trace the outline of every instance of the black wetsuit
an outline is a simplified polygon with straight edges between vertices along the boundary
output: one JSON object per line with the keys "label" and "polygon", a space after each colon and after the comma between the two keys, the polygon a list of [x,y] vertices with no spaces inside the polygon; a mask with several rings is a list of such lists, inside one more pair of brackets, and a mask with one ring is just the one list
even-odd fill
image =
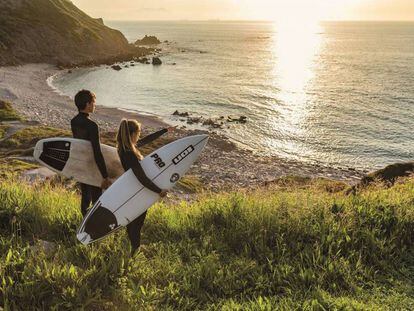
{"label": "black wetsuit", "polygon": [[[89,114],[81,112],[71,120],[71,127],[74,138],[87,140],[91,142],[93,148],[94,158],[103,178],[107,178],[108,176],[107,170],[100,146],[99,129],[97,124],[89,118]],[[89,207],[91,203],[94,204],[102,194],[102,189],[91,185],[80,183],[81,193],[81,211],[83,216],[85,216]]]}
{"label": "black wetsuit", "polygon": [[[122,165],[125,170],[132,169],[135,175],[142,185],[154,192],[159,193],[163,190],[154,184],[145,174],[139,161],[135,154],[132,151],[120,152],[120,158]],[[142,215],[137,218],[127,225],[127,231],[131,244],[131,250],[133,254],[136,251],[140,245],[140,241],[141,229],[143,225],[146,215],[146,211]],[[138,141],[137,147],[140,147],[151,142],[167,132],[167,128],[159,131],[149,135]]]}

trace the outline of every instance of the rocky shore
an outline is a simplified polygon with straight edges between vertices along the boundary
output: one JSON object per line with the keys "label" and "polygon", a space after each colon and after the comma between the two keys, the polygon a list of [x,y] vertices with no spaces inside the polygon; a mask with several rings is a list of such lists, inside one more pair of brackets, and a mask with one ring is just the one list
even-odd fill
{"label": "rocky shore", "polygon": [[[351,184],[356,184],[365,173],[351,169],[340,169],[289,161],[274,156],[270,157],[257,156],[252,152],[241,148],[222,135],[210,133],[210,139],[207,147],[202,156],[190,172],[205,184],[206,188],[216,191],[243,188],[261,187],[269,184],[281,177],[286,176],[321,177],[337,180],[345,181]],[[59,71],[55,66],[44,64],[29,64],[24,66],[12,67],[0,67],[0,99],[12,102],[15,109],[26,119],[42,124],[66,129],[70,128],[70,120],[76,113],[76,109],[71,98],[56,93],[47,83],[47,79]],[[113,108],[99,106],[99,97],[98,100],[98,108],[93,117],[104,131],[116,131],[120,120],[124,117],[137,119],[142,122],[147,132],[166,126],[167,124],[157,117],[145,116],[132,112],[128,112]],[[176,130],[175,138],[200,132],[201,131]]]}

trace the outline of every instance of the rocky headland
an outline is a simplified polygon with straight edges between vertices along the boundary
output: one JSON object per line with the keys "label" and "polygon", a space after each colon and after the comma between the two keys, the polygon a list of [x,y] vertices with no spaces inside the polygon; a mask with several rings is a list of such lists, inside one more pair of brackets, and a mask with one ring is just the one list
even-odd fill
{"label": "rocky headland", "polygon": [[63,67],[69,67],[80,65],[112,64],[116,62],[127,60],[149,54],[152,49],[131,45],[120,31],[105,26],[103,19],[90,17],[79,9],[70,0],[0,0],[0,66],[11,65],[16,65],[24,63],[46,63],[53,64]]}

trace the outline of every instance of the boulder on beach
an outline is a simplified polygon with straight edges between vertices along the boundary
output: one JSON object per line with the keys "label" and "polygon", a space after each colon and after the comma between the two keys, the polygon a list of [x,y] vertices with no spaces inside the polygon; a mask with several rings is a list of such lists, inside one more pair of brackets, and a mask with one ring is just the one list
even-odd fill
{"label": "boulder on beach", "polygon": [[138,39],[135,43],[135,45],[156,45],[161,43],[161,41],[155,36],[149,36],[145,35],[144,38],[140,39]]}
{"label": "boulder on beach", "polygon": [[247,122],[247,117],[245,116],[241,116],[238,118],[234,118],[230,116],[228,116],[227,121],[228,122],[232,122],[243,123],[243,124]]}
{"label": "boulder on beach", "polygon": [[144,57],[140,58],[139,57],[136,61],[140,63],[145,64],[149,61],[148,58]]}
{"label": "boulder on beach", "polygon": [[115,65],[111,66],[111,68],[117,71],[123,70],[122,69],[122,67],[118,65]]}
{"label": "boulder on beach", "polygon": [[172,115],[184,117],[189,117],[189,113],[188,112],[184,112],[180,113],[177,109]]}
{"label": "boulder on beach", "polygon": [[202,124],[202,125],[214,127],[212,128],[220,128],[223,126],[212,119],[210,118],[205,120],[204,120]]}
{"label": "boulder on beach", "polygon": [[188,117],[187,122],[187,124],[196,124],[201,122],[202,121],[202,117]]}
{"label": "boulder on beach", "polygon": [[157,57],[153,57],[152,60],[152,64],[155,65],[161,65],[162,63],[161,59]]}

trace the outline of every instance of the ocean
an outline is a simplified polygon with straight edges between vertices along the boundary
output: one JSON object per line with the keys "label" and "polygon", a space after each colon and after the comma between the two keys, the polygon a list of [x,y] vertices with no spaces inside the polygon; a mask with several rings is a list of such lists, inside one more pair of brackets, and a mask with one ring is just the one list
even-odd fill
{"label": "ocean", "polygon": [[219,21],[199,22],[123,22],[107,21],[107,25],[119,30],[132,42],[146,35],[155,35],[162,41],[169,40],[161,45],[163,66],[155,66],[142,64],[116,71],[105,66],[79,69],[55,76],[51,84],[61,93],[72,96],[81,88],[92,89],[97,95],[97,104],[127,109],[160,116],[169,123],[187,125],[171,114],[176,110],[207,118],[247,116],[248,120],[245,124],[224,123],[224,128],[216,131],[224,134],[241,145],[263,155],[275,155],[288,159],[337,167],[349,167],[372,170],[392,163],[414,160],[414,23],[404,22],[327,22],[311,25],[281,25],[269,22],[223,22]]}

